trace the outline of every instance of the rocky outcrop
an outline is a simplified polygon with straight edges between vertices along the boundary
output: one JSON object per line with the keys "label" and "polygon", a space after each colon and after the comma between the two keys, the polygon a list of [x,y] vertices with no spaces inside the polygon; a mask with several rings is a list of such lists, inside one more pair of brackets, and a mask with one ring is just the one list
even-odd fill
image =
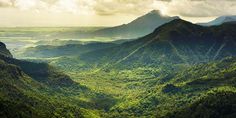
{"label": "rocky outcrop", "polygon": [[5,44],[1,42],[0,43],[0,55],[2,55],[8,57],[13,57],[9,50],[7,49]]}

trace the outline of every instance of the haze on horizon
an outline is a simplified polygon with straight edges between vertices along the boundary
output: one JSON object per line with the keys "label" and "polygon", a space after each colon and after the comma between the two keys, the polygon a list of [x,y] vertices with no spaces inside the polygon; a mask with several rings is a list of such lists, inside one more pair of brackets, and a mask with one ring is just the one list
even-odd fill
{"label": "haze on horizon", "polygon": [[194,23],[199,22],[204,22],[209,21],[219,16],[230,15],[236,15],[236,1],[232,0],[221,0],[217,1],[213,0],[0,0],[0,13],[1,17],[0,22],[0,27],[9,27],[32,26],[113,26],[123,24],[130,22],[138,17],[143,15],[153,10],[159,10],[162,15],[173,16],[179,16],[183,19],[190,21]]}

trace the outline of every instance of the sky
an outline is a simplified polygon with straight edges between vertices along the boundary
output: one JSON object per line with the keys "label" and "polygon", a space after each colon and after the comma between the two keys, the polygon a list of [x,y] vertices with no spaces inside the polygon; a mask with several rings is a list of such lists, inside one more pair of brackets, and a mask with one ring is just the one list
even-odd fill
{"label": "sky", "polygon": [[162,15],[169,16],[179,16],[183,19],[194,23],[199,22],[206,22],[212,20],[218,16],[229,15],[236,15],[236,0],[0,0],[0,26],[5,27],[35,26],[114,26],[122,24],[128,23],[140,16],[144,15],[152,10],[159,10]]}

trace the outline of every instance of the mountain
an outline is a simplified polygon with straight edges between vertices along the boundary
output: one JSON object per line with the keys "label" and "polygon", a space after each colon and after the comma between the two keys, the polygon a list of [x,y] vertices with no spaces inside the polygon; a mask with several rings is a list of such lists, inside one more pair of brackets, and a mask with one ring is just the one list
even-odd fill
{"label": "mountain", "polygon": [[[101,41],[103,38],[116,39],[135,39],[142,36],[146,35],[152,32],[158,27],[162,25],[175,19],[179,19],[179,17],[175,16],[174,17],[168,16],[164,16],[157,10],[153,10],[144,15],[139,17],[132,21],[126,24],[121,25],[112,27],[107,27],[87,28],[66,28],[59,30],[54,31],[53,33],[49,32],[42,33],[36,32],[30,30],[23,34],[15,34],[14,32],[6,36],[11,36],[11,34],[15,36],[20,36],[24,35],[36,37],[44,39],[52,38],[53,39],[99,39],[100,37]],[[46,42],[47,43],[51,43],[55,44],[56,43],[61,43],[59,42]],[[38,42],[42,44],[45,44],[45,41]]]}
{"label": "mountain", "polygon": [[[109,84],[112,83],[117,86],[123,82],[119,87],[127,88],[122,91],[131,91],[131,93],[123,95],[121,103],[113,107],[112,112],[113,117],[132,117],[153,116],[162,117],[172,112],[183,108],[185,110],[176,113],[172,118],[181,114],[180,117],[187,118],[192,116],[193,118],[200,117],[205,111],[209,111],[205,115],[218,113],[222,117],[230,115],[235,112],[234,108],[229,105],[234,102],[234,98],[222,99],[218,101],[214,101],[217,96],[221,96],[223,94],[217,94],[219,91],[223,91],[227,93],[235,90],[235,58],[236,54],[235,50],[236,44],[236,25],[234,22],[230,22],[217,26],[204,27],[180,19],[176,19],[157,28],[155,31],[150,34],[133,41],[123,43],[114,47],[94,51],[80,55],[80,59],[87,63],[97,65],[96,70],[92,70],[94,76],[86,78],[86,80],[90,80],[88,83],[95,81],[94,83],[109,81]],[[205,98],[208,92],[213,92],[217,95],[210,96]],[[219,104],[223,101],[226,102],[227,100],[230,102],[223,105]],[[229,112],[224,111],[220,111],[220,109],[229,109]],[[205,100],[198,101],[200,97]],[[106,78],[106,74],[100,75],[102,73],[108,73]],[[134,90],[142,91],[142,93],[137,92]],[[129,94],[129,98],[124,96]],[[201,108],[206,108],[202,112]],[[102,79],[99,79],[99,74]]]}
{"label": "mountain", "polygon": [[199,25],[205,26],[209,26],[220,25],[224,23],[236,21],[236,16],[222,16],[220,17],[219,17],[215,19],[214,20],[207,23],[199,23]]}
{"label": "mountain", "polygon": [[[202,117],[235,117],[236,55],[235,48],[236,26],[235,22],[229,22],[216,26],[205,27],[198,25],[179,19],[175,19],[159,27],[149,34],[143,37],[123,43],[113,45],[99,44],[104,46],[90,45],[82,45],[90,48],[78,48],[74,45],[69,45],[54,47],[58,53],[59,58],[53,58],[51,64],[64,70],[58,70],[49,64],[32,62],[25,60],[20,60],[4,55],[0,56],[0,116],[9,117],[87,117],[102,117],[106,118],[113,117],[155,117],[159,118],[164,117],[171,118],[176,117],[187,118],[191,117],[195,118]],[[73,50],[66,52],[67,46]],[[42,55],[56,53],[50,51]],[[79,53],[82,49],[86,49],[83,53]],[[62,72],[64,72],[71,76],[68,76]]]}
{"label": "mountain", "polygon": [[161,15],[160,11],[154,10],[145,15],[140,17],[129,23],[114,27],[98,30],[92,33],[94,36],[101,37],[111,37],[119,39],[125,38],[126,39],[131,39],[140,37],[146,35],[150,33],[156,28],[162,25],[175,19],[178,19],[178,17],[174,17],[164,16]]}
{"label": "mountain", "polygon": [[205,27],[199,26],[186,21],[179,19],[177,19],[163,25],[158,28],[152,33],[139,39],[121,44],[115,47],[93,51],[88,53],[83,54],[80,56],[83,60],[91,62],[97,62],[102,64],[103,62],[110,63],[110,65],[120,65],[133,67],[134,65],[139,66],[143,65],[158,66],[165,64],[188,64],[201,63],[219,59],[229,56],[235,56],[236,54],[234,50],[236,46],[235,40],[236,34],[236,24],[223,24],[219,26]]}

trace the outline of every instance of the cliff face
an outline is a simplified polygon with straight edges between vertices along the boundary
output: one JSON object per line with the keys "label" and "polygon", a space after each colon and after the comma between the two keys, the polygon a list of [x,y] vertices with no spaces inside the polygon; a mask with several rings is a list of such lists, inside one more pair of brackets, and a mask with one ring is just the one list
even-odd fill
{"label": "cliff face", "polygon": [[8,57],[13,57],[9,50],[7,49],[5,44],[1,42],[0,43],[0,55],[2,55]]}

